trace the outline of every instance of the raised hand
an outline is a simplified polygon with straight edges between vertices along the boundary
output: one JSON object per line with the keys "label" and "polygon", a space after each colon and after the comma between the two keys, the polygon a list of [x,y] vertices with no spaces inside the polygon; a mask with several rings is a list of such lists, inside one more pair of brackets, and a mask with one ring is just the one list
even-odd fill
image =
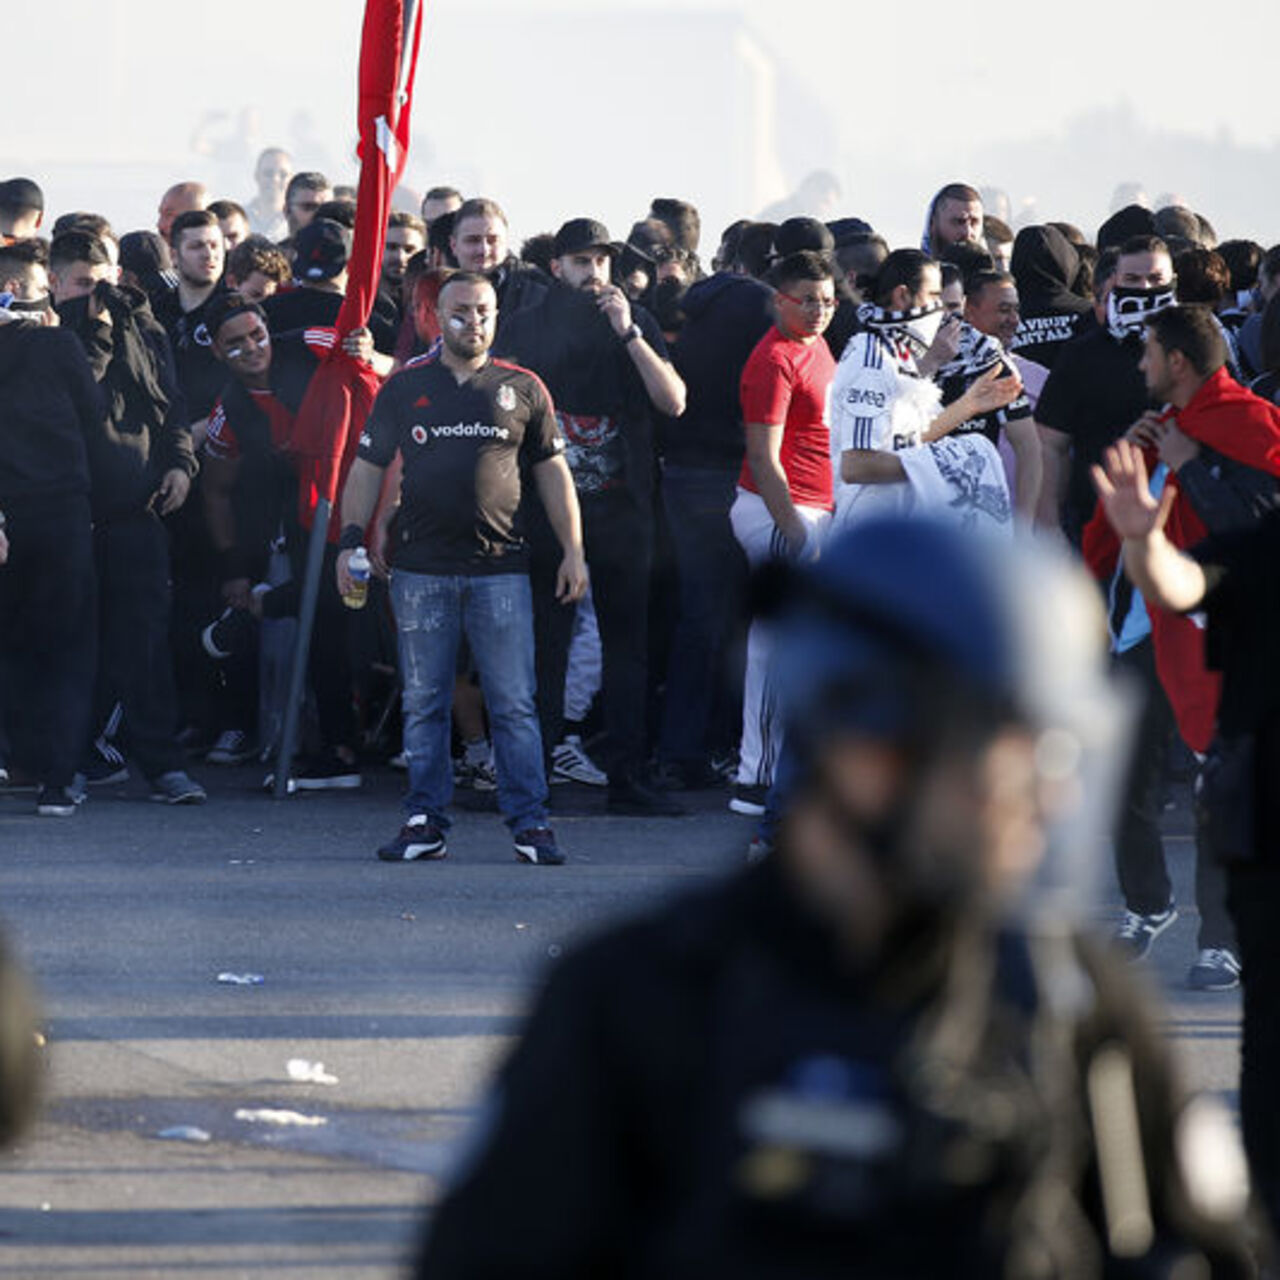
{"label": "raised hand", "polygon": [[1092,478],[1108,520],[1117,534],[1124,540],[1142,540],[1164,528],[1176,496],[1176,489],[1167,485],[1159,501],[1152,496],[1146,466],[1141,450],[1130,441],[1122,439],[1105,451],[1103,465],[1092,467]]}

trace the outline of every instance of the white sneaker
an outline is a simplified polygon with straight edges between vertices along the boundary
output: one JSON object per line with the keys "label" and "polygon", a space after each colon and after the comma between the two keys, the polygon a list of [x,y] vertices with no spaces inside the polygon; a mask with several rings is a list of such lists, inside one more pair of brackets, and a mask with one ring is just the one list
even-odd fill
{"label": "white sneaker", "polygon": [[576,782],[593,787],[607,787],[609,777],[585,754],[579,735],[567,735],[563,741],[553,749],[553,779]]}

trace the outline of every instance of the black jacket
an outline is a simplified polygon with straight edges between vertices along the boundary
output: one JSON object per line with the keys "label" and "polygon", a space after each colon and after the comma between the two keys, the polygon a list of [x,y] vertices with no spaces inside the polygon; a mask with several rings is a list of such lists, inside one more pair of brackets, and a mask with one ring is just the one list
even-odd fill
{"label": "black jacket", "polygon": [[[1049,1242],[1057,1253],[1098,1248],[1106,1280],[1170,1274],[1107,1259],[1082,1079],[1101,1046],[1120,1044],[1128,1051],[1157,1237],[1203,1255],[1214,1280],[1249,1274],[1238,1242],[1189,1211],[1172,1146],[1174,1093],[1163,1044],[1119,962],[1094,948],[1064,943],[1095,998],[1076,1005],[1060,1037],[1046,1015],[1028,939],[980,926],[905,929],[873,970],[854,972],[772,859],[721,887],[699,893],[605,936],[558,966],[499,1080],[477,1144],[437,1213],[417,1275],[431,1280],[737,1277],[741,1280],[968,1278],[1031,1274],[1005,1265],[1016,1245]],[[1061,1071],[1046,1080],[1038,1065],[1047,1042],[1064,1046],[1052,1057],[1071,1083],[1060,1096]]]}
{"label": "black jacket", "polygon": [[686,322],[672,350],[672,362],[688,388],[686,410],[680,419],[661,419],[660,452],[666,464],[737,471],[741,465],[745,446],[739,385],[744,364],[772,323],[771,289],[752,277],[719,272],[690,286],[682,302]]}
{"label": "black jacket", "polygon": [[105,444],[103,401],[82,347],[73,333],[24,321],[0,323],[0,510],[90,493],[89,448],[96,452]]}
{"label": "black jacket", "polygon": [[95,520],[116,520],[144,510],[166,472],[177,469],[192,477],[198,471],[166,331],[154,318],[145,295],[138,289],[113,287],[104,283],[97,286],[96,296],[112,317],[110,324],[90,317],[88,296],[74,299],[58,307],[61,323],[80,339],[103,397],[105,412],[105,439],[92,458],[95,483],[92,496]]}

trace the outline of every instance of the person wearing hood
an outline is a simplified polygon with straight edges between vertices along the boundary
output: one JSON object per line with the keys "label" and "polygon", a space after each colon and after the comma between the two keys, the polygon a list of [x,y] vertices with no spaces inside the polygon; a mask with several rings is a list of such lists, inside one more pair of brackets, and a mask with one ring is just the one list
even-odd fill
{"label": "person wearing hood", "polygon": [[1071,290],[1080,270],[1080,255],[1058,227],[1043,225],[1022,228],[1015,239],[1012,256],[1012,272],[1017,284],[1021,320],[1010,347],[1021,358],[1051,369],[1064,345],[1078,335],[1091,321],[1091,302]]}
{"label": "person wearing hood", "polygon": [[41,300],[48,304],[46,272],[25,241],[0,249],[0,291],[17,296],[28,309],[0,307],[0,416],[0,511],[4,512],[10,554],[0,576],[0,712],[16,756],[33,772],[40,788],[35,809],[41,816],[70,817],[76,812],[71,787],[89,723],[96,647],[95,589],[90,508],[90,456],[104,446],[102,398],[81,345],[73,334],[48,323],[49,309],[32,310]]}
{"label": "person wearing hood", "polygon": [[725,672],[734,623],[740,612],[745,565],[729,519],[746,443],[738,385],[747,359],[772,323],[772,290],[751,275],[740,259],[732,255],[719,272],[690,286],[682,302],[686,322],[672,351],[673,365],[687,386],[687,406],[681,419],[660,418],[661,492],[676,561],[679,588],[678,609],[669,660],[658,753],[672,784],[689,786],[711,781],[710,756],[730,746],[737,733],[731,708],[736,699]]}
{"label": "person wearing hood", "polygon": [[94,759],[92,738],[120,703],[132,757],[152,785],[152,798],[170,804],[202,804],[207,793],[185,773],[183,753],[176,739],[178,708],[169,641],[170,541],[162,519],[184,505],[197,468],[168,340],[140,289],[110,284],[112,269],[101,242],[83,232],[71,232],[54,240],[50,253],[51,284],[61,323],[79,338],[103,396],[106,413],[106,447],[96,451],[93,495],[95,568],[99,589],[99,646],[94,707],[82,768],[86,781],[118,780],[127,773],[119,759]]}
{"label": "person wearing hood", "polygon": [[1089,469],[1100,460],[1104,449],[1126,432],[1152,406],[1139,365],[1143,354],[1142,337],[1146,321],[1158,311],[1175,304],[1176,278],[1167,244],[1156,236],[1142,235],[1125,241],[1120,250],[1112,285],[1106,300],[1106,321],[1061,350],[1037,401],[1036,418],[1042,440],[1043,476],[1038,522],[1049,530],[1062,530],[1073,545],[1079,545],[1082,530],[1095,509]]}
{"label": "person wearing hood", "polygon": [[943,187],[930,202],[927,212],[921,248],[927,255],[938,257],[948,245],[963,242],[971,242],[981,246],[983,233],[983,207],[980,194],[975,188],[963,183],[952,183]]}

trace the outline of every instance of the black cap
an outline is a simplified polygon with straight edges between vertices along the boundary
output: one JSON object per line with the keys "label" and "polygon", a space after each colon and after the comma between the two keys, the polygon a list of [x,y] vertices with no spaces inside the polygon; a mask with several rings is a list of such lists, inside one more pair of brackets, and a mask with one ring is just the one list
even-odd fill
{"label": "black cap", "polygon": [[15,177],[0,183],[0,207],[19,208],[43,212],[45,207],[43,193],[40,187],[33,180],[22,177]]}
{"label": "black cap", "polygon": [[612,241],[607,229],[601,222],[588,218],[577,218],[564,223],[555,234],[552,253],[555,258],[593,248],[601,248],[616,256],[618,249]]}
{"label": "black cap", "polygon": [[294,277],[301,281],[316,281],[332,279],[337,276],[346,268],[351,252],[351,232],[339,223],[326,218],[317,218],[296,233],[294,240]]}
{"label": "black cap", "polygon": [[820,253],[830,253],[835,248],[835,241],[831,232],[823,222],[811,217],[799,216],[788,219],[779,225],[774,234],[773,245],[773,257],[783,258],[800,251],[812,251]]}

